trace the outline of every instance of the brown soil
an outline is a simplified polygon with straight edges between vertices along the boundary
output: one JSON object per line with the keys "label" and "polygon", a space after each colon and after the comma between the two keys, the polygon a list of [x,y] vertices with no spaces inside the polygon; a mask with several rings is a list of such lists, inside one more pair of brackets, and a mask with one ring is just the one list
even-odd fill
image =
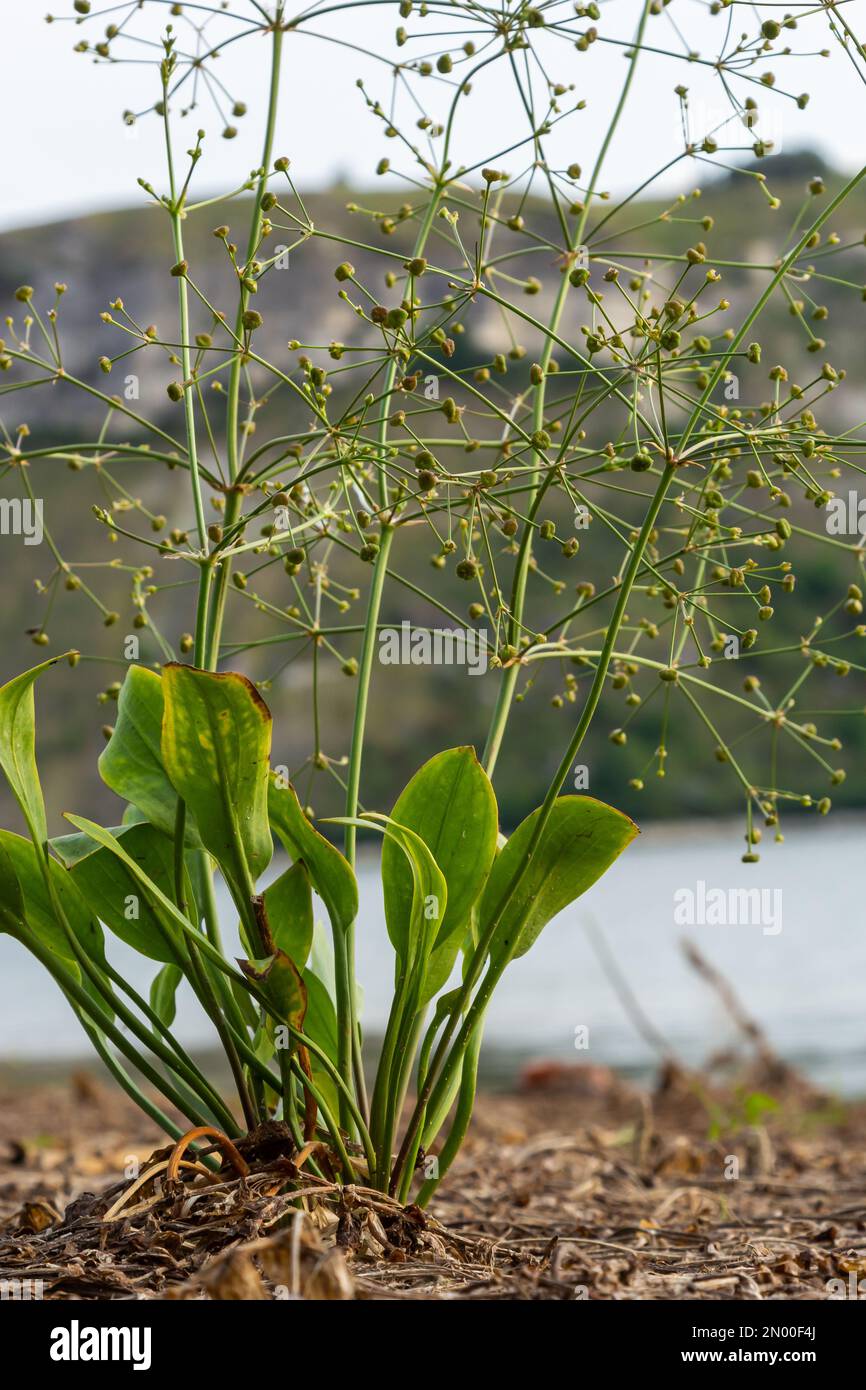
{"label": "brown soil", "polygon": [[[120,1095],[83,1073],[66,1085],[16,1089],[0,1096],[0,1279],[39,1279],[44,1297],[66,1299],[160,1297],[182,1298],[591,1299],[827,1299],[829,1280],[866,1276],[866,1105],[842,1107],[816,1094],[786,1072],[741,1078],[738,1087],[720,1088],[673,1069],[664,1073],[653,1096],[633,1090],[600,1068],[572,1070],[534,1071],[522,1093],[481,1097],[472,1131],[436,1202],[425,1215],[360,1187],[344,1190],[305,1171],[279,1125],[241,1149],[249,1172],[240,1178],[227,1160],[218,1179],[183,1167],[174,1182],[132,1179],[170,1156],[172,1146]],[[772,1094],[778,1104],[756,1125],[745,1098],[757,1091]]]}

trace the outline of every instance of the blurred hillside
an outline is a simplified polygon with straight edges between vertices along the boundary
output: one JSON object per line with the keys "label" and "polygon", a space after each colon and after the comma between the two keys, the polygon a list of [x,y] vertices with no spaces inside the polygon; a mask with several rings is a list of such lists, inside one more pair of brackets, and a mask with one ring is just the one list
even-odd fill
{"label": "blurred hillside", "polygon": [[[42,624],[46,601],[34,585],[47,579],[53,562],[46,546],[26,547],[18,537],[2,537],[4,570],[0,613],[0,672],[4,680],[50,653],[77,646],[89,656],[74,671],[63,665],[39,686],[40,746],[50,804],[112,817],[111,798],[96,776],[95,763],[115,707],[98,703],[98,691],[123,675],[122,636],[132,629],[127,576],[95,569],[93,586],[122,619],[108,630],[80,593],[61,593],[48,621],[49,648],[34,647],[26,632]],[[50,304],[54,282],[67,283],[60,324],[67,370],[104,390],[122,392],[126,370],[120,362],[107,382],[96,366],[100,355],[122,350],[120,334],[100,323],[99,314],[119,295],[133,318],[170,334],[176,311],[176,283],[168,273],[174,259],[165,216],[148,207],[58,223],[0,235],[0,300],[7,307],[22,282],[34,286],[37,305]],[[494,672],[479,680],[447,669],[391,668],[387,702],[373,696],[364,784],[366,804],[387,809],[404,781],[426,756],[449,744],[483,741],[498,682]],[[675,218],[711,215],[716,222],[707,240],[713,260],[746,260],[772,266],[810,177],[822,173],[830,193],[842,180],[810,155],[779,155],[761,165],[783,209],[774,213],[755,180],[734,176],[706,184],[700,201],[647,235],[615,234],[655,217],[663,208],[650,200],[633,204],[610,224],[612,249],[681,250],[685,231]],[[742,804],[735,781],[714,763],[705,732],[679,715],[665,781],[650,777],[641,795],[626,786],[658,742],[658,729],[646,723],[630,737],[628,750],[613,749],[605,736],[621,715],[600,718],[586,752],[593,791],[640,818],[724,812]],[[295,364],[287,340],[352,342],[352,316],[338,299],[332,270],[345,253],[338,240],[314,239],[289,254],[287,268],[268,277],[259,350],[287,370]],[[824,428],[854,428],[866,415],[862,345],[865,305],[850,285],[866,284],[866,195],[860,192],[846,204],[829,230],[858,248],[832,266],[836,281],[812,290],[829,312],[821,328],[830,361],[849,370],[849,381],[821,407]],[[512,822],[538,801],[568,735],[575,708],[551,709],[556,672],[541,674],[527,699],[516,708],[496,778],[505,821]],[[63,554],[76,561],[141,563],[132,544],[111,546],[90,510],[108,495],[96,471],[75,472],[54,458],[30,466],[35,495],[45,498],[45,521]],[[0,415],[9,434],[26,421],[31,445],[56,448],[98,438],[105,414],[98,403],[62,383],[0,401]],[[309,661],[284,666],[285,655],[265,652],[237,663],[257,680],[274,678],[267,696],[276,717],[275,760],[295,767],[309,748]],[[186,255],[196,280],[215,307],[233,307],[223,247],[212,235],[214,225],[243,226],[243,205],[235,202],[192,215],[186,227]],[[852,577],[826,546],[797,549],[798,590],[788,618],[781,614],[777,637],[796,642],[803,627]],[[330,233],[380,245],[378,227],[345,203],[388,210],[390,194],[336,189],[304,199],[311,220]],[[130,493],[184,525],[192,522],[184,473],[122,464],[116,472]],[[323,746],[332,757],[348,751],[354,684],[330,664],[323,678]],[[777,300],[758,325],[766,362],[780,361],[814,375],[799,327]],[[173,369],[147,353],[128,368],[141,373],[135,409],[177,433],[180,415],[164,394]],[[474,364],[502,348],[500,320],[491,306],[481,306],[459,343],[452,368]],[[578,567],[545,553],[545,572],[568,583],[613,572],[617,560],[602,532],[582,549]],[[848,781],[833,793],[836,804],[866,805],[866,735],[859,721],[837,731],[846,744]],[[441,618],[409,590],[392,584],[387,591],[383,621],[441,625]],[[394,566],[407,580],[425,587],[430,556],[409,532],[395,548]],[[767,272],[725,269],[723,291],[736,307],[755,298]],[[543,248],[526,268],[544,282],[531,310],[541,319],[557,288],[559,271]],[[190,626],[194,599],[191,587],[178,587],[176,608],[164,626],[170,641]],[[274,436],[298,426],[290,401],[276,397],[261,427]],[[437,577],[438,596],[456,612],[465,612],[466,588],[445,573]],[[251,641],[271,630],[250,604],[230,638]],[[382,276],[372,255],[352,247],[350,256],[363,280]],[[829,683],[824,702],[831,707],[857,699],[851,678],[841,701]],[[799,668],[799,658],[765,679],[787,683]],[[510,385],[532,360],[533,341],[526,333],[526,360],[511,367]],[[318,783],[311,797],[320,812],[337,807],[324,799]],[[160,654],[145,633],[141,658],[154,661]],[[403,252],[408,235],[399,227],[388,248]],[[336,562],[335,577],[354,584],[358,575]],[[537,227],[549,214],[538,206],[531,211]],[[135,437],[128,422],[114,438]],[[566,339],[584,314],[563,327]],[[765,389],[756,382],[743,396]],[[813,777],[818,796],[827,788]],[[814,527],[814,512],[801,514]]]}

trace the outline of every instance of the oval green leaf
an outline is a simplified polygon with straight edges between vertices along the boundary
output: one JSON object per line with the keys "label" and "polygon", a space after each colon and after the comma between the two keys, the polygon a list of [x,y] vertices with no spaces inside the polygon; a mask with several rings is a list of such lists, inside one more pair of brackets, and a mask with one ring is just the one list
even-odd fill
{"label": "oval green leaf", "polygon": [[164,710],[161,745],[163,763],[172,785],[195,819],[202,842],[217,861],[237,901],[246,899],[248,879],[255,880],[269,864],[273,849],[267,810],[271,714],[251,682],[238,673],[212,673],[177,664],[168,664],[163,675]]}
{"label": "oval green leaf", "polygon": [[[108,787],[138,810],[145,819],[170,836],[174,835],[178,798],[163,763],[161,743],[164,708],[163,680],[158,673],[141,666],[132,666],[127,673],[119,695],[117,720],[112,735],[98,761],[100,775]],[[188,844],[200,844],[193,822],[188,815],[185,839]]]}
{"label": "oval green leaf", "polygon": [[[502,964],[523,954],[530,948],[547,922],[595,883],[638,833],[638,827],[626,815],[591,797],[568,796],[557,799],[528,869],[502,914],[490,948],[491,959]],[[536,810],[522,822],[497,856],[481,901],[479,918],[482,936],[516,872],[523,863],[540,811]]]}
{"label": "oval green leaf", "polygon": [[[472,747],[459,747],[441,752],[424,764],[408,783],[392,810],[393,821],[419,835],[428,847],[447,884],[447,907],[435,940],[424,991],[424,1000],[438,992],[449,976],[467,928],[471,909],[487,881],[496,848],[498,829],[498,811],[494,790]],[[386,921],[389,937],[397,950],[412,907],[413,877],[408,861],[394,838],[386,838],[382,854],[382,874]]]}

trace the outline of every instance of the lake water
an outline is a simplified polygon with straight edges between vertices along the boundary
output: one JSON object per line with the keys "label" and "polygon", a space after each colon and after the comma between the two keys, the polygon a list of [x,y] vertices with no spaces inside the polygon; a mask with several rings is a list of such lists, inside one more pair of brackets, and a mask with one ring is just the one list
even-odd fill
{"label": "lake water", "polygon": [[[856,817],[817,821],[804,817],[787,827],[784,846],[767,845],[757,866],[740,864],[741,826],[708,824],[650,826],[599,884],[548,926],[532,950],[508,969],[488,1014],[486,1041],[488,1063],[502,1072],[533,1056],[613,1065],[634,1076],[646,1075],[657,1059],[627,1013],[586,926],[602,933],[608,949],[648,1019],[686,1063],[693,1064],[740,1040],[716,995],[685,962],[680,943],[686,936],[730,982],[746,1010],[763,1026],[774,1049],[821,1085],[843,1095],[866,1095],[866,820]],[[63,999],[29,954],[8,937],[0,936],[0,1061],[85,1055],[87,1042]],[[385,1024],[393,959],[385,932],[375,860],[370,856],[360,865],[361,910],[358,933],[358,975],[364,989],[365,1027],[372,1036]],[[763,913],[754,924],[712,925],[712,889],[763,888]],[[176,1032],[186,1045],[209,1044],[209,1026],[191,995],[181,996]],[[705,884],[706,921],[681,926],[684,888],[697,892],[695,913],[700,912],[700,883]],[[112,959],[123,970],[136,958],[120,943],[112,942]],[[589,1029],[589,1050],[575,1050],[575,1029]],[[135,965],[133,981],[145,993],[150,972]]]}

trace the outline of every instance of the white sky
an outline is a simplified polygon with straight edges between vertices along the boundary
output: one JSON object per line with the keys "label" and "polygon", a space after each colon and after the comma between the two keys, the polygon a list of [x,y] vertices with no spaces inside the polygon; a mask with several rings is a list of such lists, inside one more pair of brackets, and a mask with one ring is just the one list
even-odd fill
{"label": "white sky", "polygon": [[[99,64],[71,49],[83,35],[97,42],[109,19],[117,22],[132,6],[93,0],[94,19],[80,29],[68,23],[45,24],[43,0],[0,0],[3,46],[2,95],[4,125],[0,157],[0,227],[22,225],[135,202],[141,195],[134,182],[140,173],[162,189],[163,148],[160,124],[152,117],[127,130],[120,119],[123,109],[149,106],[159,96],[153,66]],[[395,141],[383,139],[381,125],[368,114],[354,80],[364,75],[372,94],[388,104],[391,59],[424,54],[424,40],[397,50],[393,41],[396,24],[429,34],[427,51],[438,48],[442,21],[399,20],[397,2],[372,5],[357,2],[348,12],[316,23],[317,31],[374,50],[387,64],[320,38],[288,34],[275,152],[288,154],[301,189],[327,185],[338,172],[365,186],[383,153],[400,163]],[[755,71],[775,70],[779,86],[812,94],[806,112],[754,86],[738,86],[741,95],[757,94],[766,113],[763,131],[785,149],[812,146],[846,169],[863,160],[866,87],[828,32],[825,16],[817,14],[790,37],[796,48],[831,48],[831,59],[797,57],[787,63],[767,57]],[[615,191],[630,188],[682,147],[674,85],[688,84],[695,109],[710,112],[700,133],[721,109],[707,68],[644,54],[627,115],[611,150],[605,183]],[[195,185],[199,197],[238,183],[258,161],[259,121],[265,107],[268,39],[255,35],[227,50],[218,66],[222,80],[250,109],[234,142],[219,139],[220,121],[206,105],[184,123],[182,149],[199,123],[211,134]],[[542,49],[553,79],[575,83],[588,108],[565,123],[549,142],[549,158],[590,166],[624,63],[624,48],[598,43],[590,54],[577,53],[568,42]],[[454,153],[461,164],[488,157],[526,132],[508,65],[501,61],[476,83],[476,93],[463,104]],[[709,20],[704,0],[675,0],[662,16],[649,22],[645,42],[674,49],[698,46],[703,56],[715,58],[731,13],[734,32],[757,33],[759,20],[798,9],[794,1],[758,6],[740,3],[720,19]],[[603,0],[599,32],[626,40],[632,35],[640,0]],[[149,0],[132,30],[156,39],[169,16],[168,0]],[[707,169],[686,161],[657,188],[679,190],[707,180]],[[866,0],[849,0],[839,6],[854,29],[866,38]],[[420,84],[438,115],[451,89],[444,80]],[[514,173],[527,162],[516,154],[500,164]],[[57,15],[72,14],[72,0],[54,0]],[[249,15],[252,0],[231,0],[235,10]],[[554,11],[564,19],[573,8],[563,2]]]}

